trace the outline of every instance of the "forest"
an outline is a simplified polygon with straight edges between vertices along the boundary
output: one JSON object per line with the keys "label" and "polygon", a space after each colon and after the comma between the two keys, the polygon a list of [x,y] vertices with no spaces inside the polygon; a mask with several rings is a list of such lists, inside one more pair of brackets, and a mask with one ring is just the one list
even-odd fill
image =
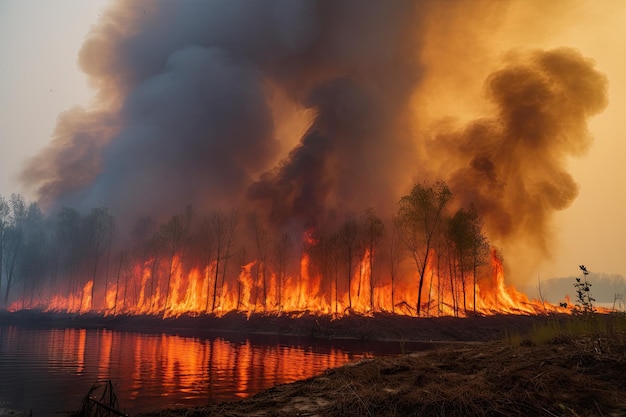
{"label": "forest", "polygon": [[383,219],[371,208],[330,221],[295,230],[277,226],[257,213],[246,213],[240,210],[210,210],[202,213],[190,205],[161,223],[146,217],[137,219],[129,230],[120,230],[112,213],[105,207],[97,207],[84,214],[66,206],[54,213],[45,214],[36,202],[28,202],[19,194],[0,198],[0,291],[2,303],[7,310],[31,309],[72,312],[101,312],[105,314],[150,314],[168,316],[183,314],[222,314],[233,310],[262,313],[310,311],[327,314],[386,312],[419,316],[464,315],[516,307],[516,300],[510,300],[503,286],[501,254],[491,248],[483,230],[483,220],[475,206],[456,207],[452,193],[444,182],[418,183],[397,202],[397,209],[391,218]]}

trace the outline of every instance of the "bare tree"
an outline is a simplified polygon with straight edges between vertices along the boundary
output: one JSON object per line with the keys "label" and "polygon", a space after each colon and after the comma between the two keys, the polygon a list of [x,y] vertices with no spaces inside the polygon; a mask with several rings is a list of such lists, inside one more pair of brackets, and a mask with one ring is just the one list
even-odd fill
{"label": "bare tree", "polygon": [[[237,282],[237,294],[236,309],[239,310],[242,306],[243,302],[242,297],[243,296],[242,291],[243,290],[242,285],[241,279],[242,278],[238,277]],[[247,257],[247,248],[243,245],[238,252],[240,259],[240,263],[242,271],[244,267],[249,261]]]}
{"label": "bare tree", "polygon": [[[257,257],[258,261],[257,266],[257,284],[260,278],[263,293],[262,300],[262,304],[265,311],[267,308],[267,274],[270,245],[270,239],[267,227],[263,225],[258,217],[253,218],[253,224],[255,236],[255,243],[257,251]],[[255,304],[254,302],[255,310],[258,300],[258,283],[255,287]]]}
{"label": "bare tree", "polygon": [[543,290],[542,283],[540,276],[538,274],[537,279],[537,287],[539,299],[542,304],[544,311],[546,311],[546,307],[545,302],[546,304],[546,299],[545,294]]}
{"label": "bare tree", "polygon": [[459,305],[457,293],[458,291],[457,285],[455,285],[457,280],[457,272],[455,250],[454,243],[450,239],[446,239],[446,258],[448,266],[448,274],[450,289],[450,293],[452,300],[452,307],[454,315],[458,317]]}
{"label": "bare tree", "polygon": [[[94,208],[85,219],[85,231],[87,238],[88,249],[92,264],[92,278],[93,284],[91,288],[91,296],[92,308],[95,307],[94,302],[94,297],[99,263],[102,256],[111,243],[114,224],[113,216],[109,213],[107,208]],[[106,284],[105,286],[105,294],[106,292]]]}
{"label": "bare tree", "polygon": [[204,216],[196,235],[198,250],[198,255],[200,259],[203,271],[205,271],[205,275],[204,279],[206,283],[206,286],[203,290],[206,295],[205,304],[205,311],[208,311],[210,299],[210,276],[211,268],[210,268],[214,258],[216,250],[216,242],[213,234],[211,221],[209,216]]}
{"label": "bare tree", "polygon": [[466,275],[471,269],[471,226],[470,224],[471,220],[468,212],[461,207],[449,221],[448,233],[450,239],[453,244],[455,257],[453,265],[457,268],[460,274],[460,283],[463,299],[463,306],[465,313],[467,313],[466,280]]}
{"label": "bare tree", "polygon": [[[449,244],[449,240],[446,233],[442,230],[448,225],[444,222],[440,222],[434,245],[436,260],[437,282],[436,294],[437,300],[437,315],[441,317],[444,303],[444,293],[446,284],[445,269],[445,265],[441,266],[446,260],[447,256],[446,254]],[[451,290],[453,290],[455,286],[451,285]],[[432,279],[431,281],[431,288],[432,286]],[[453,299],[453,305],[454,303],[454,297]]]}
{"label": "bare tree", "polygon": [[313,265],[316,269],[322,279],[323,291],[328,293],[330,304],[334,303],[336,315],[338,312],[339,293],[338,276],[339,278],[338,270],[341,259],[338,235],[337,233],[331,234],[325,231],[318,231],[315,239],[304,248],[309,255]]}
{"label": "bare tree", "polygon": [[364,213],[361,223],[362,225],[362,235],[364,247],[369,251],[369,286],[370,310],[374,312],[374,288],[375,284],[374,275],[374,260],[378,255],[376,251],[383,236],[384,226],[382,219],[376,214],[372,208],[368,208]]}
{"label": "bare tree", "polygon": [[360,242],[359,237],[359,227],[358,223],[354,217],[349,216],[340,227],[337,234],[339,246],[342,256],[346,266],[347,274],[348,298],[349,308],[352,308],[352,277],[356,260],[358,260]]}
{"label": "bare tree", "polygon": [[474,204],[471,204],[468,210],[462,208],[458,210],[449,222],[448,236],[455,246],[463,290],[463,300],[465,312],[467,313],[466,300],[466,273],[471,272],[473,279],[473,312],[476,313],[476,298],[478,278],[478,268],[486,264],[489,252],[489,244],[482,231],[483,225],[483,221]]}
{"label": "bare tree", "polygon": [[[158,281],[157,267],[163,255],[163,242],[158,230],[158,225],[151,217],[141,217],[137,219],[130,232],[131,246],[127,262],[124,263],[126,275],[125,286],[125,296],[123,300],[123,310],[127,301],[128,279],[130,274],[131,260],[135,260],[145,268],[148,264],[150,270],[149,281],[139,280],[134,280],[131,292],[135,298],[135,302],[138,307],[154,310],[156,301],[154,297]],[[150,305],[148,305],[146,298],[148,289],[150,293]]]}
{"label": "bare tree", "polygon": [[3,260],[5,256],[5,244],[6,240],[7,232],[9,225],[10,206],[6,199],[0,195],[0,294],[2,286],[3,266]]}
{"label": "bare tree", "polygon": [[276,287],[278,311],[282,311],[282,293],[289,263],[294,251],[294,244],[290,234],[288,233],[284,233],[274,241],[273,252],[274,267],[276,274]]}
{"label": "bare tree", "polygon": [[387,253],[389,265],[389,270],[391,289],[391,303],[392,313],[395,313],[395,289],[397,276],[399,272],[400,263],[402,258],[402,251],[401,246],[402,242],[399,227],[399,220],[395,217],[391,224],[391,230],[388,235],[387,244]]}
{"label": "bare tree", "polygon": [[[45,225],[44,216],[37,204],[33,202],[28,205],[26,216],[23,229],[23,242],[22,249],[18,257],[17,268],[22,287],[22,309],[27,305],[34,306],[36,296],[42,298],[43,283],[50,268],[49,241]],[[27,293],[30,293],[30,299],[27,304]]]}
{"label": "bare tree", "polygon": [[11,211],[10,216],[10,223],[6,232],[6,247],[5,256],[6,258],[4,262],[6,278],[6,284],[4,300],[5,306],[8,302],[11,288],[16,284],[19,279],[15,275],[18,258],[23,246],[24,230],[24,226],[27,214],[26,205],[22,196],[17,194],[12,194],[9,203]]}
{"label": "bare tree", "polygon": [[470,250],[473,278],[473,312],[476,313],[476,303],[478,276],[478,268],[484,265],[488,264],[490,246],[486,237],[483,233],[483,220],[474,204],[471,204],[469,209],[470,227]]}
{"label": "bare tree", "polygon": [[[163,260],[167,258],[167,249],[165,239],[160,232],[156,232],[144,243],[143,247],[146,258],[150,261],[150,302],[149,309],[152,311],[156,311],[156,309],[160,309],[160,296],[158,298],[156,294],[160,295],[161,283],[160,282],[159,267]],[[144,287],[144,297],[146,296]],[[140,287],[138,291],[142,291]],[[145,304],[145,299],[143,301]]]}
{"label": "bare tree", "polygon": [[[127,270],[129,262],[129,257],[127,252],[122,249],[119,253],[119,262],[116,276],[115,295],[113,305],[113,309],[112,313],[115,315],[118,311],[118,301],[120,297],[120,279],[122,275],[123,271]],[[122,302],[123,307],[122,310],[123,312],[126,303],[127,291],[127,280],[125,280]]]}
{"label": "bare tree", "polygon": [[174,215],[167,224],[161,226],[159,235],[162,239],[167,250],[169,262],[165,301],[163,309],[163,315],[165,315],[169,304],[171,281],[173,271],[174,261],[177,255],[182,258],[182,252],[188,240],[192,216],[192,209],[189,205],[182,214]]}
{"label": "bare tree", "polygon": [[[217,300],[217,294],[220,266],[223,270],[222,283],[225,279],[226,262],[230,257],[236,229],[238,222],[238,213],[234,211],[227,215],[220,211],[214,211],[208,219],[209,225],[215,244],[215,258],[216,262],[213,286],[213,295],[212,299],[211,312],[215,311]],[[208,298],[207,300],[207,312],[208,310]]]}
{"label": "bare tree", "polygon": [[421,309],[422,291],[426,271],[432,252],[435,234],[448,204],[452,198],[452,194],[445,182],[437,182],[432,185],[418,184],[413,187],[411,193],[401,198],[398,214],[399,223],[404,243],[411,254],[415,263],[419,277],[416,312],[419,317]]}
{"label": "bare tree", "polygon": [[[81,265],[85,256],[86,247],[83,227],[83,217],[75,210],[64,206],[56,216],[55,229],[55,245],[58,249],[59,258],[58,267],[58,272],[67,282],[67,295],[75,294],[82,284],[81,279]],[[75,306],[72,304],[67,306],[72,310]],[[71,304],[75,301],[74,297],[70,297]]]}

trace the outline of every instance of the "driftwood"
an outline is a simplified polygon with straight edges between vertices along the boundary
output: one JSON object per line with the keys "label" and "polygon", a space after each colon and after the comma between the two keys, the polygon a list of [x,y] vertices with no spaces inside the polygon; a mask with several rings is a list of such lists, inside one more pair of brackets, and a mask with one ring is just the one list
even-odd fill
{"label": "driftwood", "polygon": [[96,381],[82,401],[80,409],[74,416],[77,417],[128,417],[128,415],[119,410],[119,404],[113,388],[112,380],[103,380],[99,381]]}

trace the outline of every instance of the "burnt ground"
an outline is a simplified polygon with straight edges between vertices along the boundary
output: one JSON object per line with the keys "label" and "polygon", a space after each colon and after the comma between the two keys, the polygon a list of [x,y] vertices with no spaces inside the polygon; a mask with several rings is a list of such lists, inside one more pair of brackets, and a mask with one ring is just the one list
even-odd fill
{"label": "burnt ground", "polygon": [[0,324],[18,324],[22,326],[53,327],[106,328],[124,331],[145,332],[165,332],[184,335],[201,336],[216,333],[230,333],[237,336],[248,335],[278,335],[308,337],[327,340],[350,339],[369,341],[417,341],[421,342],[438,341],[486,341],[502,339],[506,334],[519,333],[526,333],[535,326],[553,320],[568,320],[569,315],[500,315],[486,316],[422,318],[379,313],[371,317],[352,314],[337,318],[306,313],[275,315],[255,314],[248,316],[242,313],[233,312],[221,317],[206,315],[196,317],[186,316],[163,319],[157,316],[112,316],[104,317],[98,314],[85,314],[81,315],[57,313],[45,313],[32,311],[0,312]]}
{"label": "burnt ground", "polygon": [[432,349],[397,356],[369,359],[327,371],[317,377],[275,387],[243,400],[208,404],[204,407],[164,411],[146,414],[142,417],[257,416],[543,416],[626,416],[626,334],[622,330],[574,337],[558,335],[536,345],[529,338],[508,336],[525,334],[548,323],[565,328],[571,316],[537,316],[503,315],[462,318],[417,318],[379,314],[374,317],[351,315],[336,319],[308,314],[275,316],[232,314],[219,318],[209,316],[162,319],[154,317],[104,317],[96,315],[73,316],[32,312],[0,313],[0,323],[60,327],[95,327],[148,332],[159,331],[193,335],[215,332],[231,332],[238,335],[271,334],[314,337],[327,340],[349,339],[368,340],[433,341]]}

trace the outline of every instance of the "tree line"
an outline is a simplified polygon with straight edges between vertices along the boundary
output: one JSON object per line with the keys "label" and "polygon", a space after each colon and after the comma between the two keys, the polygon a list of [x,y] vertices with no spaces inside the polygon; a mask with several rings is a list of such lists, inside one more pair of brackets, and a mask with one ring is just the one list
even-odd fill
{"label": "tree line", "polygon": [[[182,305],[183,293],[187,295],[186,305],[196,313],[215,313],[225,308],[253,311],[282,311],[312,308],[310,298],[323,302],[329,312],[340,313],[350,310],[374,312],[382,310],[417,315],[465,314],[476,311],[478,281],[488,274],[489,243],[483,232],[483,221],[475,206],[457,207],[450,190],[444,182],[415,184],[408,194],[401,197],[393,218],[383,219],[371,208],[345,215],[341,220],[303,230],[293,230],[275,227],[260,215],[218,210],[198,212],[190,205],[160,224],[149,217],[139,218],[129,230],[118,230],[114,216],[104,206],[82,213],[67,207],[48,215],[43,213],[36,202],[27,203],[21,195],[13,194],[7,198],[0,196],[0,292],[4,308],[54,308],[54,300],[62,297],[68,310],[75,311],[88,295],[90,309],[120,314],[137,310],[164,315],[175,306]],[[82,293],[81,298],[68,296]]]}

